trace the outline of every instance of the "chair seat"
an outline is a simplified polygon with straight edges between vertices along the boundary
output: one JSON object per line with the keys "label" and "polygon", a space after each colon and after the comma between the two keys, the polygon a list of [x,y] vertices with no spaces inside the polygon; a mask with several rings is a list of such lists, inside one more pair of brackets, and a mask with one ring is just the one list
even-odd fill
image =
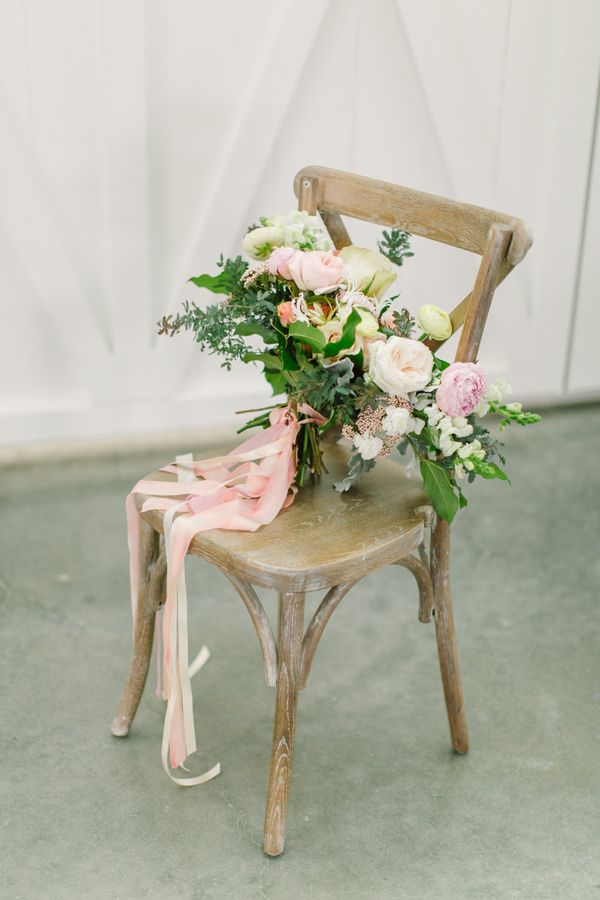
{"label": "chair seat", "polygon": [[[285,592],[320,590],[347,581],[353,581],[375,569],[394,562],[412,552],[422,541],[425,517],[430,507],[419,480],[406,478],[403,464],[384,458],[347,493],[339,494],[331,485],[345,476],[349,452],[340,444],[330,444],[323,449],[328,474],[302,488],[289,508],[281,511],[272,523],[253,532],[228,531],[216,529],[200,533],[193,540],[189,552],[206,559],[246,581]],[[162,531],[163,512],[150,511],[143,514],[144,519],[158,531]],[[146,476],[151,480],[176,480],[176,475],[159,471]],[[139,494],[136,501],[140,509],[145,497]]]}

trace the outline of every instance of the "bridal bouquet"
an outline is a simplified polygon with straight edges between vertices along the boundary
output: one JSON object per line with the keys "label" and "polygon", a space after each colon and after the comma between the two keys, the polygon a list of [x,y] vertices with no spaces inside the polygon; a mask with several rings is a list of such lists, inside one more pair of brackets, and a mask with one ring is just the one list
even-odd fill
{"label": "bridal bouquet", "polygon": [[218,354],[228,370],[234,360],[261,364],[275,396],[284,394],[287,398],[263,409],[240,429],[268,427],[278,406],[294,413],[308,409],[315,414],[302,421],[294,447],[295,481],[301,487],[308,476],[319,476],[325,470],[318,439],[335,425],[353,446],[346,477],[334,487],[342,492],[392,450],[410,454],[409,472],[418,461],[425,491],[438,515],[451,522],[458,509],[468,505],[461,485],[476,478],[508,480],[503,468],[502,445],[481,421],[489,414],[500,416],[500,430],[511,423],[528,424],[540,420],[538,415],[524,411],[519,403],[505,401],[511,387],[503,380],[490,384],[478,363],[446,362],[429,349],[428,342],[444,341],[453,333],[449,315],[435,305],[421,306],[416,321],[406,308],[396,308],[397,296],[385,296],[396,280],[397,270],[411,254],[409,234],[398,230],[384,231],[377,251],[352,246],[336,251],[319,219],[302,211],[263,219],[249,229],[242,242],[243,257],[218,261],[220,273],[189,279],[223,298],[207,307],[185,302],[183,312],[160,321],[160,333],[173,335],[183,329],[191,331],[202,349]]}

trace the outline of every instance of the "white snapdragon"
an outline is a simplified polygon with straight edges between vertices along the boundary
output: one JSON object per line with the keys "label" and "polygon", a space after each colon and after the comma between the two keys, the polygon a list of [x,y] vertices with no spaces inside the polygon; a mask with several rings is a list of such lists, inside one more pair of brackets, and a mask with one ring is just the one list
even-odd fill
{"label": "white snapdragon", "polygon": [[373,459],[379,454],[383,447],[383,443],[382,439],[374,436],[356,434],[354,438],[354,445],[363,459],[368,460]]}
{"label": "white snapdragon", "polygon": [[473,471],[475,465],[473,460],[480,461],[485,459],[486,453],[478,439],[477,439],[468,444],[461,445],[458,451],[458,457],[462,460],[462,464],[467,471]]}

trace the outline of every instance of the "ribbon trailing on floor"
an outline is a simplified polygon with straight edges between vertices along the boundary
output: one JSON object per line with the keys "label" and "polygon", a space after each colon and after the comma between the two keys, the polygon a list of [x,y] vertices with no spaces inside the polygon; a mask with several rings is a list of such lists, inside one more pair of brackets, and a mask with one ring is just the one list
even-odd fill
{"label": "ribbon trailing on floor", "polygon": [[298,414],[289,407],[274,409],[270,415],[270,427],[256,434],[226,455],[204,460],[193,461],[190,453],[160,470],[177,475],[177,482],[142,480],[136,484],[126,501],[129,552],[132,613],[134,626],[137,613],[140,534],[140,519],[135,500],[136,493],[146,496],[140,512],[159,510],[164,512],[163,525],[167,566],[166,593],[162,623],[163,664],[167,705],[162,742],[162,764],[169,777],[179,785],[190,786],[210,780],[221,772],[219,763],[200,776],[185,778],[175,777],[170,770],[182,767],[187,757],[197,750],[194,724],[191,677],[210,657],[205,646],[190,665],[188,655],[187,599],[184,560],[194,536],[200,532],[216,528],[230,530],[253,531],[273,520],[281,510],[292,503],[297,489],[293,484],[296,471],[296,455],[294,447],[301,426],[307,422],[325,423],[323,417],[306,404],[298,407]]}

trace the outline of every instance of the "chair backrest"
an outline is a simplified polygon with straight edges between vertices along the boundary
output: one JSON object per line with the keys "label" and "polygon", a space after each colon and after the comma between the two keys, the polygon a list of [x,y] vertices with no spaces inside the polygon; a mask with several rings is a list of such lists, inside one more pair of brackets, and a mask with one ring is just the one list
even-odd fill
{"label": "chair backrest", "polygon": [[[319,212],[336,247],[340,249],[352,243],[341,215],[396,228],[481,255],[482,259],[473,289],[450,313],[454,333],[464,325],[455,359],[461,361],[475,361],[495,288],[525,256],[532,243],[532,234],[527,224],[520,219],[502,213],[354,174],[318,166],[308,166],[295,176],[294,189],[301,209],[312,213]],[[430,349],[437,349],[443,342],[429,340]]]}

